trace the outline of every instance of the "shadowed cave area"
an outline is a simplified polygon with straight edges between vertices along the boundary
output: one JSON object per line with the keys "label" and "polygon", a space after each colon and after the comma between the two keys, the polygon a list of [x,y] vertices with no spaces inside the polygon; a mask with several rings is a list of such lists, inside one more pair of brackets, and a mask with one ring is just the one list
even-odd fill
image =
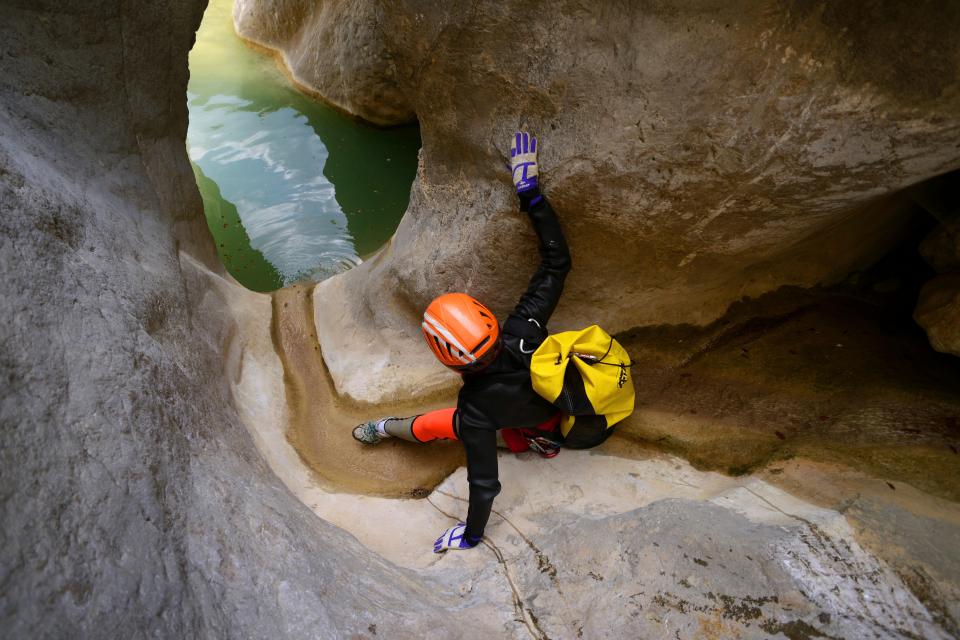
{"label": "shadowed cave area", "polygon": [[[422,145],[406,211],[386,245],[345,272],[259,294],[239,284],[220,260],[187,153],[189,55],[204,13],[204,2],[171,0],[144,6],[106,0],[91,5],[12,2],[0,27],[0,264],[8,319],[1,330],[0,623],[11,637],[558,638],[641,637],[716,638],[950,638],[960,633],[960,172],[960,45],[946,35],[960,29],[960,11],[948,2],[906,7],[882,2],[862,16],[821,3],[613,4],[532,8],[522,3],[317,2],[234,0],[229,19],[253,55],[273,56],[292,92],[375,126],[419,123]],[[435,556],[432,540],[466,514],[467,476],[460,444],[355,443],[349,429],[362,420],[453,405],[459,381],[423,348],[418,316],[440,291],[465,290],[505,318],[536,265],[535,237],[520,214],[503,163],[510,134],[520,126],[541,135],[542,181],[569,239],[574,265],[550,331],[600,324],[615,334],[632,357],[637,409],[600,448],[545,457],[500,452],[500,493],[482,546]],[[903,42],[937,41],[935,48],[892,47]]]}
{"label": "shadowed cave area", "polygon": [[[643,367],[635,374],[641,412],[685,414],[691,431],[643,426],[629,432],[681,454],[697,464],[738,474],[771,462],[798,456],[840,462],[887,477],[899,477],[940,495],[957,499],[956,475],[958,372],[956,357],[936,352],[913,316],[922,290],[936,275],[932,243],[943,230],[942,219],[958,212],[958,175],[955,171],[907,190],[913,204],[906,208],[899,242],[875,264],[850,274],[837,284],[808,290],[788,286],[761,297],[737,302],[721,319],[705,327],[680,326],[636,328],[619,335]],[[895,442],[897,447],[924,449],[919,458],[882,450]],[[736,430],[739,447],[730,447],[726,426]]]}

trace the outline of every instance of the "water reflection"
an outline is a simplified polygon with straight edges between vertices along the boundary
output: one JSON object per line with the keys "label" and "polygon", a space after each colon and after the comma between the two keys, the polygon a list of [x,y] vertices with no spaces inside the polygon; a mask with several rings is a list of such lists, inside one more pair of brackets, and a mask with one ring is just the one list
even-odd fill
{"label": "water reflection", "polygon": [[224,198],[215,182],[207,177],[195,163],[191,163],[193,167],[200,193],[203,199],[205,215],[209,226],[215,236],[218,252],[225,267],[240,282],[254,291],[271,291],[283,286],[283,279],[277,270],[264,258],[263,254],[252,247],[245,229],[241,222],[235,205]]}
{"label": "water reflection", "polygon": [[[248,249],[233,247],[240,235],[224,236],[222,225],[210,225],[216,239],[233,253],[260,252],[284,284],[306,278],[318,280],[350,267],[381,246],[392,235],[408,202],[420,141],[417,126],[383,130],[362,125],[292,89],[271,59],[248,48],[234,35],[231,16],[232,0],[211,0],[190,59],[191,78],[188,90],[190,117],[188,144],[189,154],[204,176],[218,186],[219,196],[207,185],[204,201],[212,202],[218,197],[234,207],[248,238]],[[238,275],[225,260],[225,265],[244,285],[261,290],[270,280],[270,274],[259,274],[252,283],[249,271]]]}

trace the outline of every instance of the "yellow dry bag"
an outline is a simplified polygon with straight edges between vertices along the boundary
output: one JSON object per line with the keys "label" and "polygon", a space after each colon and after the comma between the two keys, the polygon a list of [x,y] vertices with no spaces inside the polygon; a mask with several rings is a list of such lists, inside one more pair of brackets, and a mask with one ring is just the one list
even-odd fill
{"label": "yellow dry bag", "polygon": [[609,435],[611,427],[633,412],[635,396],[630,370],[631,362],[625,348],[596,324],[578,331],[570,331],[549,335],[533,354],[531,364],[531,377],[534,390],[557,407],[564,415],[560,428],[568,448],[586,448],[600,443]]}

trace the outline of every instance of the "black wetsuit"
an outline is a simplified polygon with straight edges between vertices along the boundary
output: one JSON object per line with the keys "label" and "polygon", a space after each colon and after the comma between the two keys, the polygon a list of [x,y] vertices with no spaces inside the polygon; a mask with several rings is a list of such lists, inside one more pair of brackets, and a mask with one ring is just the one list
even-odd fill
{"label": "black wetsuit", "polygon": [[496,359],[479,373],[463,375],[464,384],[459,394],[457,409],[459,436],[466,450],[470,496],[466,532],[468,538],[477,539],[481,537],[489,517],[494,499],[500,491],[497,459],[496,430],[502,428],[530,428],[540,425],[555,415],[559,410],[533,390],[530,377],[530,363],[533,352],[547,336],[547,322],[558,303],[566,276],[571,267],[569,249],[553,209],[544,197],[529,192],[521,195],[521,209],[527,212],[539,239],[540,265],[519,302],[502,327],[502,349]]}

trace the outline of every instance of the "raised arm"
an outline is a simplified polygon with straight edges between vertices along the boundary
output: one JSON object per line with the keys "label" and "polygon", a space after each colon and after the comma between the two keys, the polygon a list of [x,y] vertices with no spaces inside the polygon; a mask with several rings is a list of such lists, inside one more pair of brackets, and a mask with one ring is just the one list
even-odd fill
{"label": "raised arm", "polygon": [[571,260],[568,246],[554,211],[539,188],[536,139],[526,133],[516,133],[511,152],[511,162],[513,170],[513,180],[517,189],[521,210],[527,212],[538,238],[538,249],[541,259],[540,265],[530,281],[528,286],[504,327],[506,332],[517,332],[510,329],[523,331],[520,327],[529,327],[529,320],[534,320],[541,330],[545,330],[546,324],[558,303],[566,276],[571,268]]}

